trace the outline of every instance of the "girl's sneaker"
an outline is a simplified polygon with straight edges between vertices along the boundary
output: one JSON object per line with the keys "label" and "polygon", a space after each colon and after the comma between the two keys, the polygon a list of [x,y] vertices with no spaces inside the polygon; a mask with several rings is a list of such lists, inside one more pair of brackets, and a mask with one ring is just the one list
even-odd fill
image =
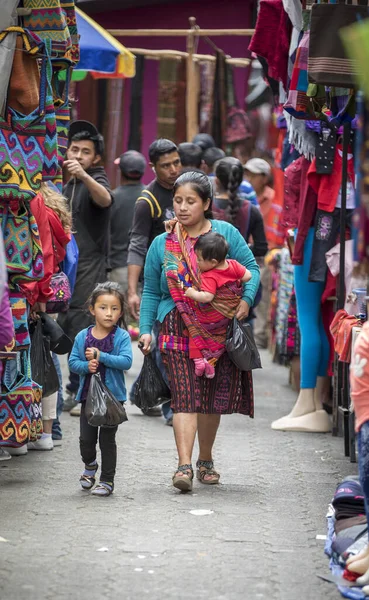
{"label": "girl's sneaker", "polygon": [[82,489],[87,491],[91,489],[95,484],[96,479],[95,478],[98,469],[98,465],[96,461],[89,465],[85,464],[85,469],[80,478],[80,482]]}
{"label": "girl's sneaker", "polygon": [[112,494],[114,490],[114,483],[112,482],[101,482],[100,480],[100,483],[96,485],[96,487],[92,490],[91,494],[97,496],[108,496]]}

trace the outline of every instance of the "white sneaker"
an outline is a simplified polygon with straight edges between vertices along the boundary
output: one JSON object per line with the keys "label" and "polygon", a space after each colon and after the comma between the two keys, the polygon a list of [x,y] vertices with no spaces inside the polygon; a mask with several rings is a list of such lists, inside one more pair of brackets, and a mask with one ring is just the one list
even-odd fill
{"label": "white sneaker", "polygon": [[42,438],[35,442],[32,442],[28,443],[28,450],[40,450],[44,451],[53,450],[53,441],[51,437],[51,436],[46,438]]}
{"label": "white sneaker", "polygon": [[12,456],[21,456],[26,455],[28,451],[27,446],[26,444],[22,446],[14,448],[10,447],[8,449],[9,454]]}
{"label": "white sneaker", "polygon": [[81,412],[81,403],[77,403],[75,407],[70,410],[69,414],[72,416],[80,416]]}
{"label": "white sneaker", "polygon": [[0,461],[10,460],[11,458],[11,457],[10,453],[6,450],[2,448],[0,448]]}

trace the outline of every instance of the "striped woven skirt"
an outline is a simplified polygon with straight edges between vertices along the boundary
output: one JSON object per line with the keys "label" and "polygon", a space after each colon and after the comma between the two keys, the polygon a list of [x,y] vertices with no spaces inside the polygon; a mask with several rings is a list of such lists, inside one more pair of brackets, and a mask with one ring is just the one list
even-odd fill
{"label": "striped woven skirt", "polygon": [[227,414],[238,413],[254,417],[254,410],[252,372],[241,372],[236,367],[225,352],[215,366],[215,377],[211,379],[196,376],[194,362],[189,356],[187,351],[183,349],[188,341],[188,333],[178,310],[174,309],[166,317],[161,328],[161,335],[168,339],[175,339],[176,349],[161,349],[162,357],[170,386],[171,394],[171,405],[173,412],[212,414]]}

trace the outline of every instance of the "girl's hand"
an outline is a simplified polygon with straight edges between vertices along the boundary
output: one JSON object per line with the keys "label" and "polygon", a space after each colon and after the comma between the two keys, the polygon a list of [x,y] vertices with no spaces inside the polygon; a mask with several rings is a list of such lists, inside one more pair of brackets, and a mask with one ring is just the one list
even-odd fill
{"label": "girl's hand", "polygon": [[150,353],[151,349],[152,336],[149,334],[144,334],[140,336],[140,337],[138,346],[144,355],[146,355]]}
{"label": "girl's hand", "polygon": [[88,364],[89,372],[92,373],[96,373],[98,368],[99,364],[98,360],[94,359],[93,359],[89,361],[89,366]]}
{"label": "girl's hand", "polygon": [[94,359],[96,359],[98,362],[100,359],[100,351],[96,348],[92,348],[87,348],[85,354],[87,360],[90,361]]}
{"label": "girl's hand", "polygon": [[237,320],[241,321],[247,318],[249,314],[250,308],[247,302],[241,299],[239,307],[235,316],[236,316]]}

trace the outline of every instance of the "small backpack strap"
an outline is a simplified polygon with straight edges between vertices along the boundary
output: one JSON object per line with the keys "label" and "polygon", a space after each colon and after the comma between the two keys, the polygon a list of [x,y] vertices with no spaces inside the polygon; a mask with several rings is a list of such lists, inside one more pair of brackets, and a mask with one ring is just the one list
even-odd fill
{"label": "small backpack strap", "polygon": [[[149,205],[150,206],[151,214],[152,219],[156,218],[160,218],[162,214],[162,210],[158,201],[154,195],[148,190],[147,189],[142,191],[142,194],[148,194],[149,197],[142,195],[137,199],[137,202],[142,200],[146,201]],[[157,214],[154,213],[156,212]]]}

